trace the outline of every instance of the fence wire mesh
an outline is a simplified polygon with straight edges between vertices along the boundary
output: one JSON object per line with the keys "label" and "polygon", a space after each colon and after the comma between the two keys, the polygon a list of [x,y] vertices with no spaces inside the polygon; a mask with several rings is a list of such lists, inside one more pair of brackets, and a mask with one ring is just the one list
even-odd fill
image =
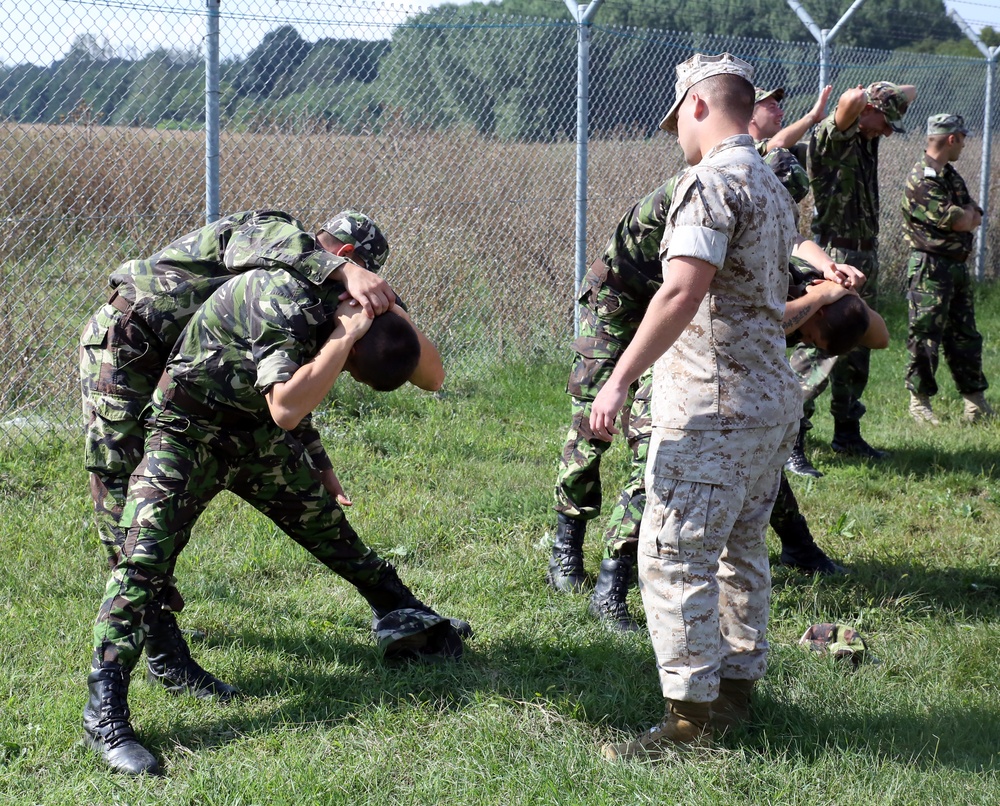
{"label": "fence wire mesh", "polygon": [[[266,207],[290,211],[313,228],[335,210],[353,206],[370,213],[388,234],[392,251],[384,273],[440,347],[450,371],[480,371],[503,361],[558,354],[572,339],[576,198],[577,25],[571,21],[512,18],[480,4],[429,9],[423,4],[288,2],[266,7],[253,0],[227,0],[213,12],[197,2],[65,2],[14,6],[0,54],[0,219],[0,258],[5,316],[0,321],[0,435],[31,441],[78,430],[77,338],[82,325],[106,298],[108,274],[125,259],[145,257],[204,222],[206,207],[206,19],[219,13],[220,213]],[[681,150],[655,127],[673,98],[673,66],[696,51],[737,53],[756,65],[759,85],[786,88],[786,121],[800,117],[815,100],[819,76],[817,45],[595,26],[591,30],[587,253],[593,260],[625,208],[682,166]],[[897,201],[906,174],[921,152],[926,115],[945,110],[963,113],[975,133],[983,131],[986,62],[975,59],[834,47],[829,76],[835,92],[879,78],[918,85],[919,95],[905,119],[910,132],[881,144],[882,270],[886,287],[900,287],[905,256]],[[981,138],[972,136],[959,167],[977,196]]]}

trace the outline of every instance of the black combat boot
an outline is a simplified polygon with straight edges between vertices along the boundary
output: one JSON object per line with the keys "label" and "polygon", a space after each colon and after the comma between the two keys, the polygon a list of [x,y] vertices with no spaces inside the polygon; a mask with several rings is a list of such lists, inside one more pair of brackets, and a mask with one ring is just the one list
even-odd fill
{"label": "black combat boot", "polygon": [[630,558],[621,557],[617,559],[603,559],[589,606],[589,612],[610,628],[624,632],[640,630],[639,624],[630,616],[627,608],[626,595],[631,575],[633,563]]}
{"label": "black combat boot", "polygon": [[792,473],[803,476],[807,476],[817,478],[822,477],[824,474],[813,466],[805,454],[804,445],[807,429],[804,424],[800,424],[800,428],[792,449],[791,453],[785,464],[785,468]]}
{"label": "black combat boot", "polygon": [[129,674],[119,663],[103,662],[88,675],[89,697],[83,713],[84,743],[101,754],[113,770],[136,775],[146,773],[159,775],[160,769],[155,758],[137,739],[129,721],[130,713],[127,701],[129,682]]}
{"label": "black combat boot", "polygon": [[835,421],[834,428],[834,434],[831,444],[832,449],[837,453],[874,460],[880,460],[888,457],[889,453],[875,448],[866,442],[860,433],[860,423],[856,421]]}
{"label": "black combat boot", "polygon": [[236,688],[220,680],[202,668],[192,657],[188,646],[178,626],[173,611],[160,610],[151,619],[151,623],[144,647],[147,658],[147,679],[164,687],[172,694],[190,694],[199,698],[214,698],[222,702],[228,702],[238,692]]}
{"label": "black combat boot", "polygon": [[792,567],[804,573],[830,576],[846,574],[847,570],[830,559],[820,547],[816,544],[805,519],[800,513],[779,524],[772,520],[771,524],[781,541],[782,551],[779,560],[780,565]]}
{"label": "black combat boot", "polygon": [[[415,597],[408,587],[401,581],[394,566],[387,562],[382,579],[374,585],[368,586],[356,585],[357,589],[370,605],[373,613],[372,625],[373,631],[378,621],[394,611],[401,609],[412,609],[438,615],[434,610]],[[455,630],[462,638],[472,637],[473,632],[471,626],[467,621],[455,618],[447,618]]]}
{"label": "black combat boot", "polygon": [[555,590],[566,593],[581,593],[586,585],[583,557],[583,545],[587,521],[568,517],[562,513],[557,514],[558,523],[548,567],[547,581]]}

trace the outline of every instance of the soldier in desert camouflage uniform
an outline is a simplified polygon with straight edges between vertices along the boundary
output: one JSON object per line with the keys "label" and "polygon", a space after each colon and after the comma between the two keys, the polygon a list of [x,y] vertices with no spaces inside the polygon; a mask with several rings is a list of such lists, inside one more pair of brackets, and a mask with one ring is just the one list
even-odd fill
{"label": "soldier in desert camouflage uniform", "polygon": [[610,440],[629,385],[655,361],[652,397],[653,430],[647,475],[648,498],[640,535],[638,576],[667,710],[661,723],[634,741],[602,748],[606,758],[660,757],[669,746],[711,741],[714,712],[736,715],[749,705],[751,687],[765,673],[770,582],[764,534],[801,408],[799,387],[785,359],[782,324],[787,288],[787,263],[795,242],[795,215],[789,194],[755,154],[747,127],[754,105],[753,68],[731,55],[696,56],[677,66],[676,101],[660,126],[676,134],[690,168],[678,179],[661,246],[664,279],[632,341],[592,405],[591,427],[597,437]]}
{"label": "soldier in desert camouflage uniform", "polygon": [[[547,577],[553,588],[565,592],[580,592],[585,584],[583,545],[587,521],[599,516],[602,499],[599,460],[610,444],[594,437],[589,428],[590,405],[634,334],[650,300],[662,282],[662,267],[658,255],[676,176],[639,201],[620,221],[606,246],[603,257],[593,264],[581,284],[579,336],[573,344],[576,353],[567,388],[572,400],[572,421],[561,455],[555,493],[557,527]],[[590,612],[610,626],[629,632],[639,627],[628,613],[625,597],[635,560],[639,529],[646,498],[644,478],[650,429],[649,410],[650,370],[632,387],[623,420],[632,457],[631,473],[610,516],[604,539],[605,553],[591,599]],[[788,509],[778,509],[773,522],[782,544],[781,562],[807,572],[831,574],[842,570],[815,544],[789,487],[780,500]],[[778,148],[763,153],[764,160],[797,202],[802,200],[809,191],[808,175],[788,149]],[[830,277],[850,285],[858,275],[848,266],[837,266],[810,242],[802,242],[810,259]]]}
{"label": "soldier in desert camouflage uniform", "polygon": [[[197,308],[235,272],[223,262],[234,232],[300,233],[304,227],[295,218],[281,211],[261,210],[233,214],[183,236],[149,258],[125,262],[110,278],[111,298],[88,322],[81,337],[80,364],[84,422],[86,427],[85,456],[98,531],[112,569],[117,566],[125,540],[121,520],[129,478],[142,457],[145,432],[143,414],[176,339]],[[145,645],[149,676],[173,692],[228,699],[235,689],[205,671],[193,659],[175,618],[184,606],[182,597],[170,579],[146,616],[149,631]],[[348,282],[350,289],[374,314],[391,306],[394,296],[385,281],[363,269],[366,263],[377,271],[389,250],[383,236],[365,215],[346,211],[325,224],[327,234],[340,242],[340,258],[353,257],[354,263],[343,261],[335,276]],[[287,259],[293,244],[272,239],[274,261]],[[312,453],[322,454],[317,433],[300,435]]]}
{"label": "soldier in desert camouflage uniform", "polygon": [[973,291],[966,262],[972,247],[974,230],[981,224],[983,212],[970,196],[965,182],[950,163],[959,158],[969,132],[961,115],[937,114],[928,118],[926,155],[913,167],[903,194],[902,203],[905,236],[912,250],[907,268],[909,311],[908,349],[911,357],[906,376],[906,388],[911,392],[910,413],[917,421],[939,424],[930,402],[938,389],[935,378],[939,348],[943,346],[945,359],[965,404],[965,418],[972,423],[994,414],[983,393],[988,386],[982,367],[982,337],[976,328]]}
{"label": "soldier in desert camouflage uniform", "polygon": [[[878,153],[879,139],[904,130],[898,124],[916,94],[915,87],[882,81],[848,90],[840,96],[836,110],[819,124],[809,143],[809,164],[815,207],[812,229],[815,240],[839,262],[855,266],[867,277],[861,294],[873,309],[877,308],[878,269],[877,240],[879,228]],[[869,349],[861,347],[838,360],[811,348],[797,348],[790,360],[805,393],[804,416],[795,448],[792,461],[802,466],[809,464],[804,453],[804,437],[815,409],[815,398],[831,383],[831,411],[834,421],[833,450],[839,453],[873,459],[884,458],[886,454],[868,444],[860,433],[860,420],[866,410],[861,400],[869,375]]]}
{"label": "soldier in desert camouflage uniform", "polygon": [[129,677],[146,640],[149,616],[172,578],[175,563],[200,512],[217,493],[227,488],[250,502],[325,564],[356,586],[378,619],[401,609],[415,610],[419,628],[460,654],[461,644],[454,627],[417,600],[390,566],[360,540],[345,518],[340,504],[348,502],[311,423],[310,411],[323,399],[342,369],[377,389],[394,388],[407,380],[424,389],[439,389],[444,374],[437,351],[402,311],[388,311],[371,319],[359,303],[346,297],[340,241],[270,221],[261,226],[247,225],[232,232],[222,262],[232,276],[195,312],[177,342],[153,395],[143,458],[132,477],[122,523],[128,530],[96,621],[89,701],[84,711],[85,741],[118,770],[133,773],[158,772],[157,760],[138,742],[130,725],[127,698]]}

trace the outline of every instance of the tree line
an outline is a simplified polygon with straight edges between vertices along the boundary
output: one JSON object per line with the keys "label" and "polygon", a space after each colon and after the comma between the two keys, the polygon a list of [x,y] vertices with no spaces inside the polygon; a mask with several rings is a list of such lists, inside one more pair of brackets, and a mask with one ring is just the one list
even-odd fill
{"label": "tree line", "polygon": [[[571,136],[575,126],[576,30],[560,0],[502,0],[496,3],[448,5],[414,15],[387,40],[327,39],[308,43],[291,24],[269,31],[248,55],[224,60],[220,70],[220,109],[227,128],[374,133],[396,121],[434,128],[464,125],[488,136],[546,139]],[[672,78],[666,78],[665,48],[676,48],[679,60],[710,36],[774,39],[800,45],[803,64],[815,63],[816,46],[807,30],[785,3],[775,0],[608,0],[599,10],[594,24],[623,35],[595,36],[592,48],[592,121],[599,129],[649,132],[657,111],[672,101]],[[21,65],[0,67],[0,118],[21,123],[83,122],[108,125],[200,128],[204,123],[204,66],[197,50],[158,49],[135,59],[116,54],[91,33],[77,37],[66,56],[47,66]],[[979,53],[947,16],[942,0],[870,0],[858,10],[835,41],[838,46],[980,57]],[[832,27],[844,9],[829,0],[802,0],[819,27]],[[988,45],[1000,43],[1000,35],[988,27],[981,34]],[[789,68],[788,83],[795,85],[794,67]]]}

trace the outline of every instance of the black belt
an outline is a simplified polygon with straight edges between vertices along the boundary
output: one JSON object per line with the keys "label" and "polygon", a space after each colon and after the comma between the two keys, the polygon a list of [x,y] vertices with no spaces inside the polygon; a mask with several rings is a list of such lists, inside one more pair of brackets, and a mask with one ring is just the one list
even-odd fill
{"label": "black belt", "polygon": [[831,246],[835,248],[853,251],[873,251],[876,247],[876,240],[873,238],[868,238],[852,239],[834,236],[820,241],[820,246]]}

